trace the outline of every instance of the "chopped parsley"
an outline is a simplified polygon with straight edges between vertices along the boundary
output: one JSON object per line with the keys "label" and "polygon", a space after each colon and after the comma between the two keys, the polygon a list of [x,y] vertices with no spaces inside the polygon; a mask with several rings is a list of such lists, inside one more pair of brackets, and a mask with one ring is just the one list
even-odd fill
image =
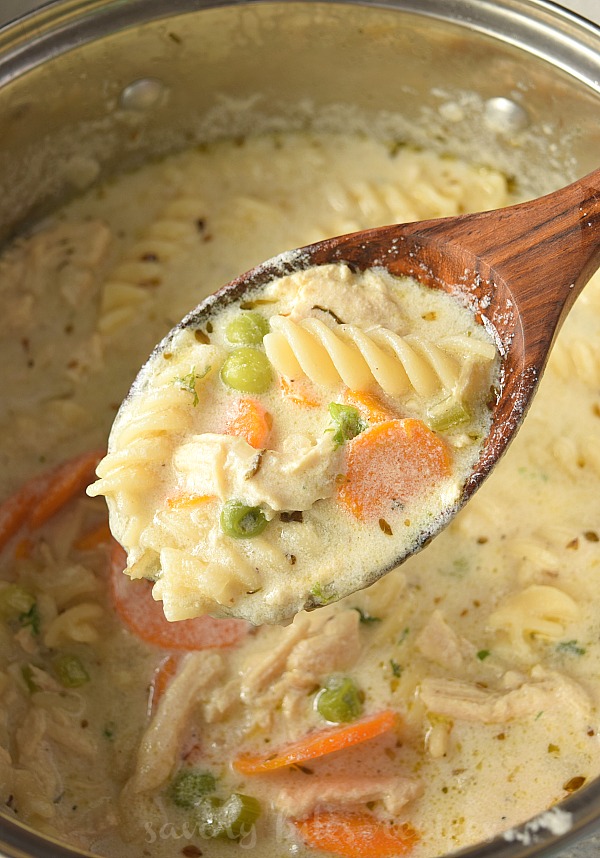
{"label": "chopped parsley", "polygon": [[394,660],[390,658],[390,665],[392,672],[393,676],[397,678],[401,677],[402,673],[402,669],[401,665]]}
{"label": "chopped parsley", "polygon": [[490,650],[485,649],[481,649],[483,650],[478,651],[476,655],[478,660],[483,661],[488,658],[491,654]]}
{"label": "chopped parsley", "polygon": [[310,591],[320,605],[326,605],[338,599],[338,595],[337,592],[333,586],[332,582],[323,584],[317,583],[312,587]]}
{"label": "chopped parsley", "polygon": [[568,641],[564,641],[557,644],[556,648],[558,652],[566,653],[572,655],[581,656],[585,654],[586,650],[584,647],[580,646],[577,640],[570,640]]}
{"label": "chopped parsley", "polygon": [[369,615],[359,607],[353,608],[358,612],[361,624],[370,625],[381,622],[381,618]]}
{"label": "chopped parsley", "polygon": [[38,607],[35,601],[31,606],[29,610],[19,615],[19,622],[23,628],[30,628],[32,635],[38,636],[40,632],[40,624],[41,620]]}
{"label": "chopped parsley", "polygon": [[177,384],[182,391],[187,392],[193,395],[193,407],[196,407],[199,403],[199,399],[196,387],[197,381],[203,379],[210,371],[212,366],[208,365],[202,373],[197,373],[194,366],[186,376],[175,378],[173,383]]}

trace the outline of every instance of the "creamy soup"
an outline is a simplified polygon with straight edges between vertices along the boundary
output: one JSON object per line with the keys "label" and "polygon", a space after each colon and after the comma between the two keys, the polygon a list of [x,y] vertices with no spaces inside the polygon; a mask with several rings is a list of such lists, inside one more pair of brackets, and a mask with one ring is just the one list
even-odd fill
{"label": "creamy soup", "polygon": [[112,532],[128,553],[127,573],[134,578],[149,577],[170,621],[205,614],[231,614],[259,624],[287,619],[303,609],[328,604],[378,578],[433,532],[456,503],[481,450],[491,417],[487,403],[497,379],[497,351],[489,335],[466,308],[442,291],[391,276],[382,268],[354,274],[346,264],[312,267],[280,278],[213,313],[200,326],[195,312],[161,344],[140,373],[111,430],[108,455],[96,469],[101,478],[87,493],[108,497]]}
{"label": "creamy soup", "polygon": [[[515,443],[483,488],[432,545],[369,588],[296,618],[287,626],[251,626],[243,620],[202,617],[168,623],[148,581],[123,576],[126,554],[109,534],[104,499],[86,497],[117,410],[149,350],[206,294],[277,251],[368,226],[501,206],[511,201],[505,178],[495,170],[362,138],[284,134],[203,147],[154,164],[88,193],[6,248],[0,260],[2,348],[2,466],[0,621],[0,791],[8,815],[102,856],[228,856],[253,846],[264,856],[341,854],[436,856],[492,836],[559,802],[598,774],[600,524],[598,520],[600,397],[600,281],[590,282],[560,334],[538,396]],[[194,390],[183,382],[170,388],[193,405]],[[569,815],[553,810],[553,826],[569,827]]]}

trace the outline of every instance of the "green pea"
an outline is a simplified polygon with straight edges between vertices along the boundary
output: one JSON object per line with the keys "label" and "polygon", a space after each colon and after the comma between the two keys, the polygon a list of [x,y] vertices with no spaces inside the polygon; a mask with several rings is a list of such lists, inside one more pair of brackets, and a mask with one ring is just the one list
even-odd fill
{"label": "green pea", "polygon": [[216,788],[216,778],[209,772],[203,772],[191,769],[180,771],[171,784],[169,791],[169,796],[175,805],[182,808],[189,808],[197,806],[207,794],[214,792]]}
{"label": "green pea", "polygon": [[221,368],[220,375],[224,384],[231,388],[242,392],[258,394],[266,391],[271,386],[273,374],[271,365],[265,353],[255,348],[249,347],[241,347],[232,352],[225,360]]}
{"label": "green pea", "polygon": [[320,715],[330,722],[335,723],[344,723],[353,721],[362,714],[364,695],[350,677],[336,675],[329,678],[317,696],[316,701],[316,708]]}
{"label": "green pea", "polygon": [[82,686],[90,680],[89,674],[81,661],[76,655],[68,654],[63,654],[54,661],[54,669],[59,680],[64,687],[69,688],[74,688]]}
{"label": "green pea", "polygon": [[228,341],[235,344],[254,345],[262,343],[263,338],[269,331],[269,322],[260,314],[256,312],[247,312],[235,316],[227,325],[225,333]]}
{"label": "green pea", "polygon": [[9,584],[0,589],[0,615],[7,619],[15,619],[27,614],[31,611],[36,602],[35,598],[29,591],[17,584]]}
{"label": "green pea", "polygon": [[204,837],[238,840],[251,832],[253,826],[261,814],[261,806],[256,798],[241,793],[234,793],[225,801],[212,797],[206,798],[198,805],[196,817]]}
{"label": "green pea", "polygon": [[249,507],[238,501],[233,500],[225,503],[222,509],[220,517],[221,528],[225,534],[233,538],[240,539],[251,538],[262,533],[268,522],[260,507]]}
{"label": "green pea", "polygon": [[350,440],[358,435],[367,428],[367,424],[361,416],[356,408],[352,406],[347,406],[333,402],[329,404],[329,412],[335,424],[335,430],[333,438],[336,447],[341,446],[345,441]]}

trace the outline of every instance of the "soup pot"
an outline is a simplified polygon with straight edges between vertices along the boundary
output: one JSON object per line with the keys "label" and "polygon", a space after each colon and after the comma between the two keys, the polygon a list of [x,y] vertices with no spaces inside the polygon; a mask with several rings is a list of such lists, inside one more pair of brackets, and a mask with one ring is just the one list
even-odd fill
{"label": "soup pot", "polygon": [[[600,148],[600,29],[544,0],[346,0],[339,2],[278,0],[58,0],[0,31],[0,240],[6,240],[57,204],[99,180],[158,155],[217,138],[280,129],[341,128],[434,147],[498,166],[518,176],[527,192],[543,192],[597,167]],[[459,852],[463,858],[529,858],[553,855],[600,825],[600,783],[599,779],[542,815],[488,842]],[[7,858],[35,856],[62,858],[85,854],[38,835],[8,815],[0,819],[0,852]],[[571,856],[590,858],[598,849],[589,841],[579,843]]]}

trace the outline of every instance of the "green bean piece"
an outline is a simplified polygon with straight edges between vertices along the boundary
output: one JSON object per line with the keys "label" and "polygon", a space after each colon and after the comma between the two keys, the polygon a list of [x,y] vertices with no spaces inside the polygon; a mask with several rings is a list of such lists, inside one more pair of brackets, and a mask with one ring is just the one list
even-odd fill
{"label": "green bean piece", "polygon": [[333,402],[329,404],[329,412],[335,424],[335,431],[333,437],[334,443],[336,447],[341,446],[345,441],[350,440],[358,435],[367,428],[367,423],[360,415],[358,411],[355,407]]}
{"label": "green bean piece", "polygon": [[227,326],[225,331],[228,341],[234,344],[247,345],[256,345],[262,343],[264,336],[268,333],[270,328],[268,320],[263,317],[260,313],[254,312],[244,312],[231,319]]}
{"label": "green bean piece", "polygon": [[169,791],[169,797],[176,806],[183,808],[191,808],[199,805],[205,796],[215,791],[216,787],[216,778],[209,772],[190,769],[180,771],[172,782]]}
{"label": "green bean piece", "polygon": [[273,374],[271,365],[265,353],[253,347],[242,347],[231,352],[225,360],[221,368],[220,375],[224,384],[232,389],[247,393],[259,394],[267,391],[272,382]]}
{"label": "green bean piece", "polygon": [[362,714],[364,695],[350,677],[335,675],[326,680],[325,685],[317,695],[316,702],[316,707],[319,714],[331,723],[345,723],[353,721]]}
{"label": "green bean piece", "polygon": [[233,793],[227,800],[223,801],[215,797],[209,797],[202,800],[197,809],[197,822],[202,828],[203,837],[239,840],[251,832],[253,826],[261,814],[261,806],[256,798],[240,793]]}
{"label": "green bean piece", "polygon": [[459,400],[450,397],[428,409],[428,417],[429,427],[436,432],[442,432],[447,431],[470,421],[471,415],[465,405]]}
{"label": "green bean piece", "polygon": [[36,602],[35,597],[27,590],[19,585],[11,583],[0,589],[0,616],[6,619],[16,619],[29,613],[32,609]]}
{"label": "green bean piece", "polygon": [[90,681],[90,677],[86,669],[81,661],[76,655],[68,654],[64,654],[55,659],[54,664],[54,669],[58,679],[65,688],[76,688],[85,684]]}
{"label": "green bean piece", "polygon": [[261,812],[261,806],[257,799],[251,796],[239,793],[233,793],[225,802],[220,811],[220,816],[228,838],[236,840],[250,833]]}
{"label": "green bean piece", "polygon": [[252,538],[263,532],[268,522],[260,507],[249,507],[239,501],[233,500],[225,503],[222,509],[220,517],[221,528],[226,535],[236,539]]}

